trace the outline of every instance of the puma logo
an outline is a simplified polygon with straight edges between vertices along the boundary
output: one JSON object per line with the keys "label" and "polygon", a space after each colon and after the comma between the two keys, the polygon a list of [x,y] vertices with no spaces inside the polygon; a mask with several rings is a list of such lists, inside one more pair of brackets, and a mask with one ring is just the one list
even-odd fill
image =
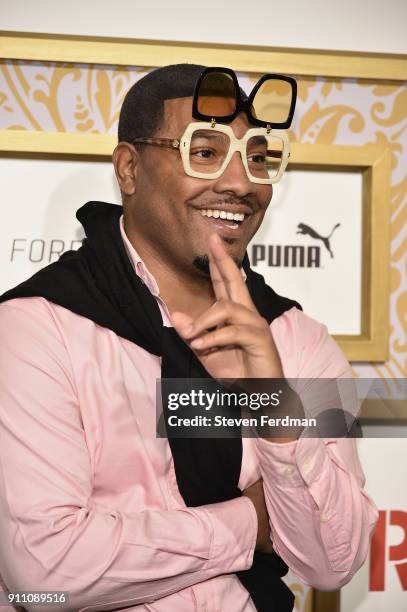
{"label": "puma logo", "polygon": [[299,223],[297,227],[297,234],[309,235],[309,236],[318,240],[321,240],[324,245],[330,254],[331,258],[335,257],[330,247],[330,239],[335,230],[340,226],[340,223],[335,224],[330,234],[326,237],[321,236],[319,233],[309,226],[303,223]]}

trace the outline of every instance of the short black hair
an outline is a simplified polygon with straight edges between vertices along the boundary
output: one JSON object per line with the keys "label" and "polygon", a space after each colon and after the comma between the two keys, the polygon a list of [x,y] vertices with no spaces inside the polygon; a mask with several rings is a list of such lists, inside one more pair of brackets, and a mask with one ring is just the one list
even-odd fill
{"label": "short black hair", "polygon": [[163,119],[165,100],[193,96],[196,81],[206,66],[185,63],[166,66],[153,70],[139,80],[130,88],[125,97],[120,113],[118,128],[118,140],[130,142],[137,137],[152,137],[160,125]]}

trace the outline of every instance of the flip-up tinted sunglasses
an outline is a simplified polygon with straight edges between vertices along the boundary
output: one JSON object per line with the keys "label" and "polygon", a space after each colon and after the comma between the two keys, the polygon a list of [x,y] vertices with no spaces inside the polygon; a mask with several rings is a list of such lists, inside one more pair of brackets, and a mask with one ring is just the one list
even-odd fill
{"label": "flip-up tinted sunglasses", "polygon": [[211,67],[203,70],[196,84],[194,93],[192,114],[194,118],[203,121],[214,121],[222,123],[230,123],[241,111],[245,112],[251,124],[268,128],[285,129],[290,127],[295,109],[297,93],[297,84],[293,77],[274,74],[267,74],[261,77],[252,90],[248,98],[243,99],[236,75],[232,69],[219,67]]}

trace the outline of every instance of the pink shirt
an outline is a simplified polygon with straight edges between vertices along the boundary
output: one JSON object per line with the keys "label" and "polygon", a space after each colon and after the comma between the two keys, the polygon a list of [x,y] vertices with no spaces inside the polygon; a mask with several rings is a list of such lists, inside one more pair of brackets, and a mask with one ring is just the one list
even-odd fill
{"label": "pink shirt", "polygon": [[[160,375],[160,358],[88,319],[39,297],[14,299],[0,305],[0,574],[8,590],[70,591],[70,605],[49,606],[47,610],[113,610],[124,607],[130,610],[162,612],[250,612],[256,608],[234,572],[250,568],[256,541],[257,519],[253,503],[246,497],[193,508],[186,508],[178,489],[168,440],[155,438],[155,384]],[[353,439],[302,439],[281,445],[258,438],[244,438],[239,488],[244,489],[262,477],[270,520],[271,536],[275,550],[302,581],[322,590],[335,590],[348,582],[366,559],[370,537],[378,517],[377,508],[363,489],[365,481]],[[352,377],[348,362],[324,326],[293,307],[270,325],[286,377]],[[121,218],[121,233],[135,270],[158,300],[165,324],[170,326],[167,308],[159,296],[158,287],[124,233]]]}

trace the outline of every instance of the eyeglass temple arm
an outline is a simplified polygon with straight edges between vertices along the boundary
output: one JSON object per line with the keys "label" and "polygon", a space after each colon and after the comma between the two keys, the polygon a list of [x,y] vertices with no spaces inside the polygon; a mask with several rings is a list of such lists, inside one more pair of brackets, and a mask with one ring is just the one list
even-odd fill
{"label": "eyeglass temple arm", "polygon": [[132,140],[132,144],[140,143],[141,144],[148,144],[158,146],[162,146],[177,149],[179,148],[180,142],[178,139],[162,138],[152,138],[140,137]]}

